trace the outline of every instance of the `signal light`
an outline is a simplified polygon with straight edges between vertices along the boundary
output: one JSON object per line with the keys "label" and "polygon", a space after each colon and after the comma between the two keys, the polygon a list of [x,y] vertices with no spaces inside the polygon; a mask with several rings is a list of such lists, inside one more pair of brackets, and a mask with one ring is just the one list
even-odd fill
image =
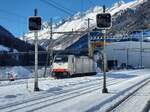
{"label": "signal light", "polygon": [[29,17],[29,30],[32,31],[41,30],[41,17],[35,16],[31,17]]}
{"label": "signal light", "polygon": [[99,28],[103,29],[107,29],[111,27],[112,23],[111,18],[111,14],[109,13],[104,13],[100,14],[97,14],[96,19],[98,29]]}

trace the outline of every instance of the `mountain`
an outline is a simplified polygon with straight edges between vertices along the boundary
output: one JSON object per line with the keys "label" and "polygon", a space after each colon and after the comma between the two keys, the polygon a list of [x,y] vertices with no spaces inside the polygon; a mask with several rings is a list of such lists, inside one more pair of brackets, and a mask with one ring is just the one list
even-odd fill
{"label": "mountain", "polygon": [[[106,11],[107,12],[111,13],[113,24],[112,22],[112,27],[109,31],[109,34],[114,35],[122,33],[131,32],[135,30],[138,30],[149,29],[150,25],[149,26],[150,16],[149,10],[150,6],[150,1],[148,0],[137,0],[126,3],[122,1],[120,1],[114,4],[111,8],[107,8]],[[90,29],[94,29],[96,26],[96,16],[98,13],[102,13],[102,7],[98,6],[94,6],[96,7],[90,9],[87,11],[83,13],[81,13],[79,12],[72,17],[67,17],[69,18],[64,19],[58,23],[53,25],[53,31],[56,32],[60,32],[65,31],[63,32],[72,31],[86,31],[87,29],[87,18],[93,19],[90,22]],[[87,34],[86,33],[75,35],[71,33],[69,34],[54,34],[53,37],[52,42],[55,50],[64,49],[65,49],[75,43],[80,40],[80,38]],[[43,25],[44,26],[42,30],[39,33],[39,40],[40,40],[39,44],[44,47],[47,48],[49,41],[48,41],[50,33],[50,27],[48,22],[44,22]],[[34,37],[33,32],[29,32],[25,34],[26,39],[28,42],[32,42],[34,39]]]}
{"label": "mountain", "polygon": [[[26,65],[30,64],[31,61],[34,60],[34,56],[35,55],[26,53],[24,52],[34,51],[34,45],[21,40],[19,38],[15,38],[10,32],[0,25],[0,65],[16,65],[20,64],[22,65]],[[46,51],[41,47],[39,45],[39,50],[42,51]],[[22,53],[19,53],[20,52]]]}
{"label": "mountain", "polygon": [[[0,25],[0,45],[3,45],[3,47],[6,47],[11,49],[15,49],[19,52],[23,52],[28,51],[31,50],[29,51],[34,51],[34,45],[32,44],[27,43],[23,41],[18,38],[15,38],[10,32]],[[39,47],[39,50],[45,50],[41,47]]]}
{"label": "mountain", "polygon": [[117,13],[113,15],[117,18],[115,19],[114,19],[112,28],[111,29],[111,33],[115,34],[128,32],[132,32],[142,30],[150,30],[150,9],[149,11],[150,7],[150,0],[145,1],[143,0],[138,0],[142,3],[140,4],[135,7],[135,6],[131,8],[131,7],[128,8],[120,13],[121,12],[117,12]]}

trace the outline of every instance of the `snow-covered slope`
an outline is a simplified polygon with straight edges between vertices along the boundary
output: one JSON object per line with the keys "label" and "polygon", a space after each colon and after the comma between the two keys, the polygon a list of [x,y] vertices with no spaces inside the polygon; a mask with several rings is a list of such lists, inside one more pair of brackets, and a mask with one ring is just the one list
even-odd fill
{"label": "snow-covered slope", "polygon": [[[96,16],[97,14],[102,12],[102,7],[98,6],[95,6],[95,7],[89,10],[82,14],[79,12],[72,17],[68,18],[65,20],[60,21],[59,24],[55,25],[52,26],[54,26],[53,31],[56,32],[54,31],[58,32],[67,31],[73,31],[71,30],[76,31],[81,30],[83,31],[87,29],[87,22],[86,20],[87,18],[94,19],[90,21],[90,26],[92,29],[95,25],[96,27]],[[132,1],[128,3],[125,3],[122,1],[119,2],[114,4],[111,8],[107,8],[106,11],[110,13],[111,13],[112,16],[116,14],[117,13],[121,13],[128,8],[135,9],[141,4],[146,1],[148,0],[134,0],[136,1]],[[44,21],[43,26],[46,26],[42,28],[44,29],[39,32],[39,40],[45,39],[49,39],[50,31],[50,30],[49,26],[47,22],[45,22]],[[30,33],[25,34],[26,40],[28,40],[29,41],[34,39],[34,35],[33,32],[28,32]],[[64,38],[64,35],[62,34],[54,34],[53,37],[53,39]],[[112,17],[115,18],[117,17]]]}
{"label": "snow-covered slope", "polygon": [[[90,22],[91,26],[95,26],[96,22],[95,24],[96,15],[97,13],[101,13],[102,11],[102,7],[98,6],[95,6],[94,8],[87,11],[83,14],[79,14],[81,13],[79,12],[72,17],[70,19],[60,26],[53,29],[53,31],[68,31],[85,30],[87,27],[87,23],[86,19],[89,18],[94,19]],[[109,8],[108,7],[107,12],[109,12],[113,15],[118,12],[122,10],[124,10],[128,8],[135,8],[140,4],[144,2],[144,0],[137,0],[127,3],[122,2],[124,1],[116,3],[111,7],[113,8]],[[47,26],[47,27],[40,31],[39,34],[39,39],[49,38],[50,33],[49,32],[49,26]],[[31,32],[26,34],[27,39],[34,39],[33,33]],[[55,39],[56,39],[61,36],[57,34],[56,34],[52,37]],[[49,25],[45,23],[45,24],[42,25]],[[60,23],[62,23],[61,21]]]}
{"label": "snow-covered slope", "polygon": [[0,51],[9,51],[9,48],[5,47],[2,45],[0,45]]}
{"label": "snow-covered slope", "polygon": [[15,66],[11,67],[1,67],[0,70],[0,80],[7,80],[8,78],[8,73],[10,76],[10,74],[16,79],[28,78],[31,77],[32,73],[31,75],[31,70],[22,66]]}

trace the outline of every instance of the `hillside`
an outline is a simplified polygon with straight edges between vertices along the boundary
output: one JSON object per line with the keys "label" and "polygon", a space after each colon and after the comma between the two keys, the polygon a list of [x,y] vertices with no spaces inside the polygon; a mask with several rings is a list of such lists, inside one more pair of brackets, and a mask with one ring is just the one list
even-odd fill
{"label": "hillside", "polygon": [[[115,3],[111,8],[107,8],[106,11],[107,12],[111,13],[113,19],[113,24],[109,34],[113,35],[125,33],[130,31],[130,32],[141,29],[149,29],[149,20],[150,14],[148,9],[150,8],[150,1],[144,0],[137,0],[126,3],[125,3],[122,1]],[[64,19],[58,23],[53,25],[53,31],[57,32],[66,31],[83,31],[87,30],[87,23],[86,19],[88,18],[92,19],[90,22],[90,29],[94,29],[96,26],[96,16],[98,13],[102,13],[102,7],[100,6],[96,6],[93,8],[88,10],[84,13],[81,13],[79,12],[72,17],[71,17]],[[85,35],[87,34],[85,33],[86,34],[77,35],[69,34],[65,35],[61,34],[54,34],[53,37],[53,42],[54,48],[55,50],[64,49],[70,46],[74,43],[78,41],[79,39]],[[40,45],[47,48],[50,31],[49,23],[48,22],[44,22],[43,25],[44,26],[43,30],[40,31],[39,34]],[[26,34],[25,33],[26,39],[27,40],[29,41],[27,42],[32,42],[34,38],[33,34],[34,33],[30,32]],[[144,20],[144,24],[143,22]]]}
{"label": "hillside", "polygon": [[117,16],[116,20],[115,18],[113,22],[113,27],[111,28],[111,32],[114,34],[119,33],[132,32],[140,30],[150,30],[150,9],[149,11],[150,7],[150,2],[149,0],[139,5],[135,8],[126,8],[128,9],[120,13],[119,12],[114,15],[115,16]]}
{"label": "hillside", "polygon": [[[0,27],[0,65],[4,66],[5,65],[20,65],[18,64],[25,65],[29,65],[35,63],[31,60],[34,60],[34,56],[33,52],[32,54],[30,54],[26,52],[33,51],[34,51],[34,45],[32,44],[30,44],[19,39],[20,38],[15,38],[10,32],[1,26]],[[41,47],[39,46],[39,51],[46,51]],[[45,58],[42,57],[41,55],[40,58],[41,60]],[[20,52],[22,53],[19,53]]]}
{"label": "hillside", "polygon": [[[12,34],[0,25],[0,45],[4,45],[2,46],[5,47],[12,49],[16,49],[19,53],[19,51],[21,52],[30,51],[28,50],[33,51],[34,51],[34,45],[32,45],[23,41],[19,39],[14,37],[13,34]],[[45,50],[41,47],[39,47],[39,50]]]}

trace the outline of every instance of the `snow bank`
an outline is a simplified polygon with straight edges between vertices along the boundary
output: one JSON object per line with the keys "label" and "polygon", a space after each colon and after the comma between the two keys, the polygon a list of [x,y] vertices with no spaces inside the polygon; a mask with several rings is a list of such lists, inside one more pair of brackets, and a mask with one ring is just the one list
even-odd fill
{"label": "snow bank", "polygon": [[2,45],[0,45],[0,51],[9,51],[9,48],[5,47]]}
{"label": "snow bank", "polygon": [[18,79],[19,77],[19,79],[22,78],[27,78],[31,76],[31,71],[24,67],[20,66],[15,66],[13,67],[1,68],[0,71],[1,79],[8,79],[8,74],[14,75],[12,76],[16,78]]}
{"label": "snow bank", "polygon": [[12,67],[9,73],[11,73],[17,78],[28,78],[30,76],[31,72],[25,68],[20,66],[16,67]]}

